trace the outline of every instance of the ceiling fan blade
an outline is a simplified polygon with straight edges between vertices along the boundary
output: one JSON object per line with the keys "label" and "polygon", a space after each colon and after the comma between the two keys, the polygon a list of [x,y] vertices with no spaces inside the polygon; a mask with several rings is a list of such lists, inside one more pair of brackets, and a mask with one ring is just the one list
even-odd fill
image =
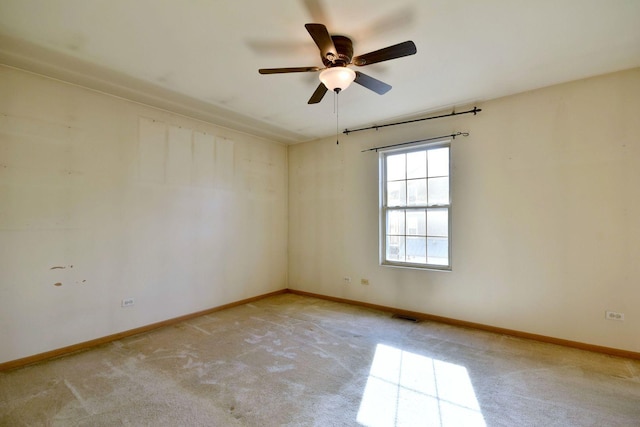
{"label": "ceiling fan blade", "polygon": [[322,24],[313,23],[309,23],[304,25],[309,33],[320,50],[323,58],[330,59],[329,56],[333,57],[337,57],[337,51],[335,47],[332,39],[326,27]]}
{"label": "ceiling fan blade", "polygon": [[378,50],[353,58],[352,63],[358,66],[363,66],[385,61],[411,55],[415,54],[417,51],[416,47],[413,41],[407,41],[402,43],[401,43]]}
{"label": "ceiling fan blade", "polygon": [[307,104],[315,104],[320,102],[321,101],[328,90],[324,84],[320,83],[309,100]]}
{"label": "ceiling fan blade", "polygon": [[355,82],[381,95],[391,90],[391,86],[383,82],[365,74],[355,70],[356,75]]}
{"label": "ceiling fan blade", "polygon": [[306,72],[312,72],[321,70],[323,68],[317,67],[290,67],[288,68],[273,68],[259,69],[259,74],[272,74],[285,73]]}

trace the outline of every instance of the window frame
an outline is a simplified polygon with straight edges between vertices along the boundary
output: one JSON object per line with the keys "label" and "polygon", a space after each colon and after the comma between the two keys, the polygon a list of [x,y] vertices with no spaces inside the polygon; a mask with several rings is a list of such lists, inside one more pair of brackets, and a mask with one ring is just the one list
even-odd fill
{"label": "window frame", "polygon": [[[447,271],[452,271],[452,178],[452,160],[451,139],[448,138],[432,142],[379,150],[378,154],[379,158],[379,264],[383,266],[424,270]],[[389,155],[404,154],[419,151],[428,151],[444,147],[448,147],[448,193],[449,199],[447,204],[421,205],[409,205],[388,207],[387,202],[387,176],[386,159]],[[387,211],[401,209],[405,211],[446,208],[448,212],[448,231],[447,235],[448,251],[448,265],[435,264],[403,262],[386,259],[387,247]],[[407,236],[405,228],[405,237]]]}

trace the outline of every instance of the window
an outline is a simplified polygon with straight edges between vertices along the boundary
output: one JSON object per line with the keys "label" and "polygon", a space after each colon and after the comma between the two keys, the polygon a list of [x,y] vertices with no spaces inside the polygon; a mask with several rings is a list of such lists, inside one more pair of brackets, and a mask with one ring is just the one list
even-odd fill
{"label": "window", "polygon": [[450,220],[451,216],[450,191],[450,147],[449,140],[437,143],[381,152],[380,157],[381,186],[380,190],[381,200],[380,222],[381,226],[381,264],[388,265],[446,270],[451,270]]}

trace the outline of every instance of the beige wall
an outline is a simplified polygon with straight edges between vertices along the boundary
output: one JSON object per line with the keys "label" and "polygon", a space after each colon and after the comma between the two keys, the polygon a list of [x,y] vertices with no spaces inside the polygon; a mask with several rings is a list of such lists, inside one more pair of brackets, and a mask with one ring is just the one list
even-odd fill
{"label": "beige wall", "polygon": [[[482,113],[342,136],[338,147],[334,138],[288,147],[0,65],[0,363],[100,337],[286,287],[502,327],[640,352],[640,193],[635,186],[640,182],[640,73],[638,69],[552,87],[484,103]],[[390,268],[378,266],[378,155],[359,151],[370,147],[450,133],[458,130],[472,133],[453,142],[453,273]],[[625,322],[605,321],[604,310],[625,312]],[[136,298],[134,307],[120,308],[122,298]],[[370,286],[359,285],[360,278],[368,278]]]}
{"label": "beige wall", "polygon": [[[285,146],[0,65],[0,363],[89,340],[287,287],[287,150]],[[120,308],[123,298],[135,298],[134,307]]]}
{"label": "beige wall", "polygon": [[[479,116],[467,115],[341,136],[339,147],[332,138],[289,147],[289,284],[290,288],[593,344],[640,352],[640,76],[640,68],[533,91],[483,103]],[[452,145],[453,272],[409,270],[378,266],[378,159],[375,152],[361,153],[366,148],[448,134],[457,131],[469,131],[470,137],[456,139]],[[605,309],[625,313],[623,323],[604,319]],[[369,278],[369,286],[360,285],[360,278]],[[347,117],[348,109],[341,108],[341,117]],[[352,278],[350,285],[343,282],[345,275]]]}

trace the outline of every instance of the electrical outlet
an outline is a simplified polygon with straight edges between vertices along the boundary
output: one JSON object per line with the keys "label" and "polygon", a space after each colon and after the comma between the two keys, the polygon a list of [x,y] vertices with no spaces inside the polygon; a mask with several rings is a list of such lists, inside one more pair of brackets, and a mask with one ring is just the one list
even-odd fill
{"label": "electrical outlet", "polygon": [[343,277],[343,280],[345,284],[347,284],[351,283],[352,278],[348,276],[344,276],[346,277]]}
{"label": "electrical outlet", "polygon": [[126,307],[130,307],[134,305],[134,302],[135,304],[134,298],[126,298],[128,299],[123,299],[121,303],[121,307],[125,308]]}
{"label": "electrical outlet", "polygon": [[605,318],[608,320],[624,321],[624,313],[617,312],[611,311],[606,311],[605,314]]}
{"label": "electrical outlet", "polygon": [[361,280],[361,284],[364,285],[369,285],[369,281],[368,279],[362,278]]}

